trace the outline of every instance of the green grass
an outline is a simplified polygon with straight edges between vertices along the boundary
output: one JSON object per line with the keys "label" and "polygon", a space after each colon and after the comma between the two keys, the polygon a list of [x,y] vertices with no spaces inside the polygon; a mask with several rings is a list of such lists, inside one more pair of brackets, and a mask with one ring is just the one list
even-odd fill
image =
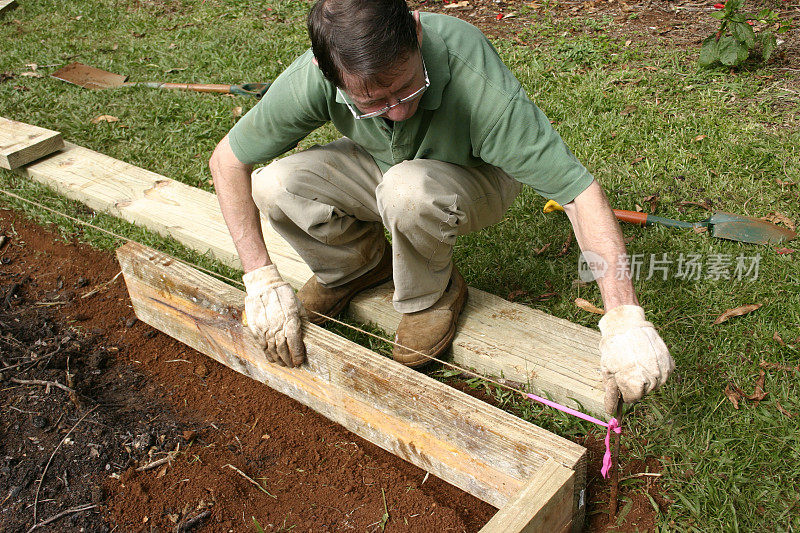
{"label": "green grass", "polygon": [[[705,265],[716,255],[761,254],[758,280],[643,278],[635,281],[640,300],[672,351],[679,368],[667,386],[637,406],[628,420],[627,460],[657,457],[665,469],[661,480],[673,504],[658,517],[659,529],[697,531],[797,531],[800,526],[800,400],[797,373],[767,370],[766,399],[757,406],[746,402],[736,411],[722,392],[729,381],[752,392],[761,360],[792,365],[800,363],[798,347],[782,346],[772,338],[776,332],[789,344],[800,334],[800,253],[779,256],[773,248],[742,245],[680,230],[624,228],[632,254],[654,255],[698,254]],[[798,187],[780,186],[776,181],[800,182],[797,80],[786,79],[791,72],[768,66],[739,73],[698,70],[695,51],[635,43],[629,46],[605,33],[609,20],[553,22],[546,16],[520,30],[520,36],[538,43],[529,49],[510,41],[495,41],[500,53],[575,152],[602,183],[615,207],[631,209],[651,194],[660,194],[659,215],[688,220],[705,218],[700,209],[678,210],[679,202],[711,199],[715,208],[759,217],[777,210],[796,221],[800,218]],[[303,1],[224,1],[200,0],[55,2],[28,0],[0,21],[0,72],[11,71],[18,76],[0,84],[0,115],[62,131],[65,139],[209,191],[207,161],[216,143],[235,122],[234,107],[251,108],[255,99],[130,88],[93,92],[47,78],[20,77],[27,64],[58,65],[78,61],[130,76],[133,81],[153,80],[228,83],[258,82],[272,79],[308,45],[303,19],[309,4]],[[572,305],[578,296],[600,304],[597,286],[576,286],[577,247],[561,258],[556,255],[571,230],[562,213],[541,214],[544,200],[526,189],[500,224],[460,240],[454,256],[470,285],[504,296],[517,289],[529,291],[529,305],[594,328],[598,320]],[[238,274],[146,231],[65,200],[4,170],[0,185],[121,234],[231,276]],[[594,430],[564,416],[514,399],[489,387],[496,399],[521,416],[565,436]],[[119,241],[4,198],[0,204],[20,209],[43,222],[57,223],[62,233],[110,250]],[[764,303],[758,311],[716,326],[711,323],[725,309],[748,303]],[[299,148],[336,138],[330,127],[314,132]],[[91,124],[91,119],[105,113],[121,118],[118,124]],[[535,295],[556,290],[559,296],[539,302]],[[777,411],[777,402],[796,416],[791,419]],[[552,247],[540,256],[535,251],[549,242]],[[589,27],[591,34],[568,32]],[[39,67],[47,75],[57,67]]]}

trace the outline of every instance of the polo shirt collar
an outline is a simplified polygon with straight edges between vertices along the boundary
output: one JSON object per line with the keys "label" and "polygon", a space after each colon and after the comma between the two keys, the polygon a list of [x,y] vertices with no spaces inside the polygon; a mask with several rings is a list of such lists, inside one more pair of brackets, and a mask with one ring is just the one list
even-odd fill
{"label": "polo shirt collar", "polygon": [[[441,104],[443,91],[451,77],[448,60],[447,46],[438,34],[426,27],[423,19],[423,32],[422,53],[430,81],[430,85],[421,98],[419,106],[427,110],[436,110]],[[342,91],[336,90],[335,101],[340,104],[347,104]]]}

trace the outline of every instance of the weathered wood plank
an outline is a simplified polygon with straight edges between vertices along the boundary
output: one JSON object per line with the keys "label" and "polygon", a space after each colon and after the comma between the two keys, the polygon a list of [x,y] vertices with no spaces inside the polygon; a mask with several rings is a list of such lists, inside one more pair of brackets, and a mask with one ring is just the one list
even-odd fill
{"label": "weathered wood plank", "polygon": [[0,0],[0,18],[8,12],[18,6],[16,0]]}
{"label": "weathered wood plank", "polygon": [[574,472],[553,460],[548,460],[546,464],[529,480],[519,493],[509,500],[482,529],[480,533],[559,533],[581,529],[574,521],[572,516]]}
{"label": "weathered wood plank", "polygon": [[[242,292],[154,250],[130,242],[119,249],[117,253],[137,316],[145,322],[224,364],[297,400],[362,437],[495,506],[501,507],[551,460],[575,473],[576,479],[585,480],[585,449],[580,446],[403,366],[309,323],[303,325],[308,350],[307,363],[295,370],[268,363],[241,321]],[[581,496],[582,485],[568,488],[577,492],[570,498],[570,510]]]}
{"label": "weathered wood plank", "polygon": [[61,133],[1,117],[0,118],[0,167],[12,170],[22,166],[63,148],[64,144]]}
{"label": "weathered wood plank", "polygon": [[[467,307],[462,315],[452,351],[452,362],[485,373],[528,384],[535,391],[572,406],[579,404],[586,410],[595,414],[603,413],[603,393],[599,370],[598,332],[480,291],[470,287]],[[214,195],[87,149],[67,143],[64,151],[20,170],[32,179],[48,185],[64,195],[82,202],[98,211],[105,211],[173,238],[202,253],[209,253],[227,264],[238,267],[238,258]],[[373,323],[391,333],[401,318],[391,304],[391,283],[370,292],[359,295],[350,306],[350,313],[360,321]],[[284,277],[295,287],[301,286],[312,273],[290,246],[273,231],[265,221],[263,227],[270,254]]]}

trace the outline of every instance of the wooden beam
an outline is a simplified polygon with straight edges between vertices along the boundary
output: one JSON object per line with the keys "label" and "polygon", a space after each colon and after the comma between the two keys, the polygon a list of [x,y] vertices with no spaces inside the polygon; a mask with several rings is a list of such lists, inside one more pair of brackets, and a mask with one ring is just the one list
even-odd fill
{"label": "wooden beam", "polygon": [[582,515],[583,509],[579,505],[585,483],[585,448],[474,398],[312,324],[304,322],[304,336],[308,350],[307,363],[300,368],[290,369],[266,362],[263,354],[241,322],[242,292],[161,253],[138,244],[129,243],[120,248],[117,253],[137,317],[143,321],[224,364],[293,398],[373,443],[495,506],[502,507],[522,489],[527,481],[538,475],[553,462],[573,473],[577,483],[570,481],[569,510]]}
{"label": "wooden beam", "polygon": [[480,533],[561,533],[580,529],[580,524],[572,520],[574,472],[553,460],[549,460],[520,491],[515,497],[508,501],[488,523],[481,529]]}
{"label": "wooden beam", "polygon": [[64,144],[61,133],[1,117],[0,117],[0,167],[12,170],[20,167],[63,148]]}
{"label": "wooden beam", "polygon": [[[599,370],[599,332],[470,287],[466,308],[461,317],[451,353],[452,361],[460,366],[472,368],[486,375],[502,376],[509,380],[528,384],[533,391],[602,417],[604,395]],[[68,143],[65,150],[20,170],[24,175],[96,210],[109,213],[175,239],[190,248],[206,253],[231,266],[240,268],[238,256],[221,214],[215,195],[87,149]],[[391,304],[392,285],[388,284],[357,296],[349,308],[350,315],[362,322],[375,324],[392,334],[401,318]],[[264,220],[262,226],[271,257],[286,280],[298,289],[311,275],[310,270],[295,252]]]}
{"label": "wooden beam", "polygon": [[7,12],[17,7],[17,2],[14,0],[0,0],[0,19]]}

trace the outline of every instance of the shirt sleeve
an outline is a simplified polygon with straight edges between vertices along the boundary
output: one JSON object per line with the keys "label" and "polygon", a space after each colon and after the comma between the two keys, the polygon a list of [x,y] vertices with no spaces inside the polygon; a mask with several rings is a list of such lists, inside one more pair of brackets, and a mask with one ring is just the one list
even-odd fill
{"label": "shirt sleeve", "polygon": [[541,110],[526,96],[521,86],[489,131],[481,145],[479,156],[486,162],[501,168],[512,177],[530,186],[543,197],[554,200],[562,205],[573,200],[591,184],[594,178],[572,153]]}
{"label": "shirt sleeve", "polygon": [[249,164],[263,163],[278,156],[295,147],[297,143],[313,131],[330,120],[327,103],[329,87],[318,68],[312,62],[313,55],[309,50],[292,63],[272,84],[262,99],[236,123],[229,133],[229,140],[233,153],[242,163]]}

